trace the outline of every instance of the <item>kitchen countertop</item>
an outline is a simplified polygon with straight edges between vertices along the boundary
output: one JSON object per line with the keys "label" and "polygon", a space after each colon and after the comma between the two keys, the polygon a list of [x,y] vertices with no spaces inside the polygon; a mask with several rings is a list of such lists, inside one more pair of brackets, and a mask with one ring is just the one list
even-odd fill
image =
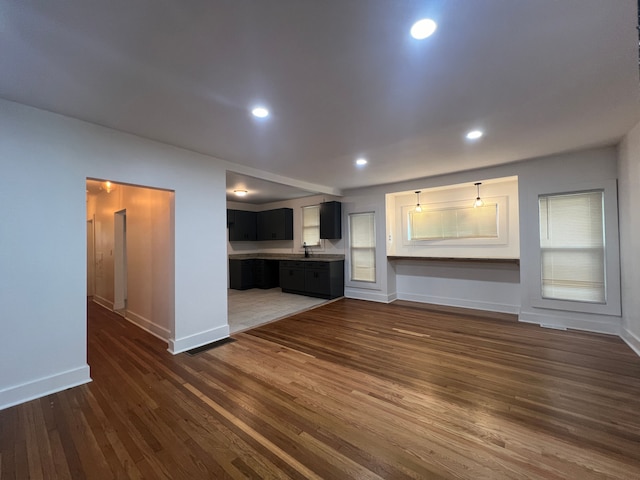
{"label": "kitchen countertop", "polygon": [[238,259],[236,260],[249,259],[282,260],[311,262],[318,261],[329,262],[340,261],[344,261],[344,255],[318,254],[313,254],[309,257],[304,257],[304,254],[281,254],[259,253],[249,253],[247,254],[235,254],[229,255],[229,259]]}

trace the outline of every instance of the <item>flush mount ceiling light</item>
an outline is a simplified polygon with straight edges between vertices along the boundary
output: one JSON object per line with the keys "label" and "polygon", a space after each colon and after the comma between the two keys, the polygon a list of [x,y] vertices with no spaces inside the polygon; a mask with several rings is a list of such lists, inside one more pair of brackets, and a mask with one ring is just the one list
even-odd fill
{"label": "flush mount ceiling light", "polygon": [[234,190],[234,194],[237,196],[242,197],[246,196],[248,192],[247,190]]}
{"label": "flush mount ceiling light", "polygon": [[255,117],[260,118],[264,118],[269,116],[269,111],[265,107],[259,106],[257,106],[253,108],[251,112]]}
{"label": "flush mount ceiling light", "polygon": [[414,23],[410,31],[411,36],[417,40],[421,40],[426,38],[430,36],[436,31],[437,27],[436,22],[431,19],[425,18]]}
{"label": "flush mount ceiling light", "polygon": [[420,195],[421,191],[415,191],[415,192],[417,196],[417,203],[415,208],[415,212],[420,213],[422,212],[422,208],[420,204]]}
{"label": "flush mount ceiling light", "polygon": [[111,181],[106,181],[103,186],[102,189],[104,189],[107,193],[111,193],[115,188],[115,185],[110,182]]}
{"label": "flush mount ceiling light", "polygon": [[473,185],[475,185],[477,189],[477,197],[473,204],[474,209],[475,208],[484,206],[484,201],[481,199],[479,191],[479,188],[482,183],[481,182],[477,182]]}
{"label": "flush mount ceiling light", "polygon": [[356,165],[361,166],[363,166],[367,164],[368,162],[366,159],[362,158],[358,158],[356,161]]}
{"label": "flush mount ceiling light", "polygon": [[469,140],[476,140],[482,137],[483,136],[483,132],[480,130],[471,130],[473,131],[469,131],[466,135],[466,138]]}

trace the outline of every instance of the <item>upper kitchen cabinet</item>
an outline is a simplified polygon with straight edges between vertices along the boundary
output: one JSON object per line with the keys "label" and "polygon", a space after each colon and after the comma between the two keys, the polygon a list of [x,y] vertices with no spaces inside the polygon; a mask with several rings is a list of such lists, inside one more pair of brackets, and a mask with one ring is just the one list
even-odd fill
{"label": "upper kitchen cabinet", "polygon": [[227,210],[227,221],[229,229],[229,241],[253,241],[257,240],[257,216],[256,212],[245,211],[241,210]]}
{"label": "upper kitchen cabinet", "polygon": [[320,239],[341,239],[342,235],[341,221],[342,217],[341,210],[341,203],[336,201],[332,201],[328,202],[320,203]]}
{"label": "upper kitchen cabinet", "polygon": [[290,208],[282,208],[278,209],[262,211],[257,213],[257,240],[293,240],[293,210]]}

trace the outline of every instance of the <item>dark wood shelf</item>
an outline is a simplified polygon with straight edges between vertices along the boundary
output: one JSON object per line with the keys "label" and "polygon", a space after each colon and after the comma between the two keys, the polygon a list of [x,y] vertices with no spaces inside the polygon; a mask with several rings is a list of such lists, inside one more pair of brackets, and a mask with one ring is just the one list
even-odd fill
{"label": "dark wood shelf", "polygon": [[387,259],[392,261],[397,260],[424,261],[431,262],[464,263],[500,264],[505,264],[520,265],[520,258],[469,258],[447,257],[429,257],[407,256],[387,256]]}

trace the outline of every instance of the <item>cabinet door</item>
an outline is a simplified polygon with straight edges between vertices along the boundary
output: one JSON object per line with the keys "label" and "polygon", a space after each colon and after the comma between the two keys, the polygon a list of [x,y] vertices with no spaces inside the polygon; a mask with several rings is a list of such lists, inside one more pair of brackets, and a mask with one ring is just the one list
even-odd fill
{"label": "cabinet door", "polygon": [[279,262],[276,260],[260,259],[256,259],[254,265],[254,283],[257,288],[266,289],[274,288],[279,286]]}
{"label": "cabinet door", "polygon": [[300,264],[303,262],[298,262],[280,261],[280,286],[284,292],[289,292],[304,293],[305,289],[305,273],[304,264]]}
{"label": "cabinet door", "polygon": [[257,222],[258,228],[258,240],[293,240],[293,210],[289,208],[276,209],[258,212]]}
{"label": "cabinet door", "polygon": [[320,204],[320,239],[341,239],[342,237],[341,218],[342,220],[341,206],[340,202],[333,201],[331,202],[325,202]]}
{"label": "cabinet door", "polygon": [[229,259],[229,287],[232,289],[243,290],[255,287],[254,286],[254,259]]}
{"label": "cabinet door", "polygon": [[305,290],[309,295],[326,297],[330,295],[330,274],[328,264],[321,264],[323,265],[312,266],[308,265],[305,271]]}
{"label": "cabinet door", "polygon": [[237,210],[228,212],[229,232],[229,241],[255,241],[257,237],[256,213],[247,211]]}

